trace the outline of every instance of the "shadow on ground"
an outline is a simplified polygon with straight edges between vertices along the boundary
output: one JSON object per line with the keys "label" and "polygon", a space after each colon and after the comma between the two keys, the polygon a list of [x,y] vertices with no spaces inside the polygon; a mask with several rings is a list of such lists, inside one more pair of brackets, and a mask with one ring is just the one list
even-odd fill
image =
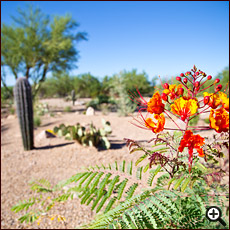
{"label": "shadow on ground", "polygon": [[71,143],[66,143],[55,145],[50,145],[39,147],[35,147],[36,150],[51,149],[65,146],[68,145],[76,143],[74,142],[69,142]]}

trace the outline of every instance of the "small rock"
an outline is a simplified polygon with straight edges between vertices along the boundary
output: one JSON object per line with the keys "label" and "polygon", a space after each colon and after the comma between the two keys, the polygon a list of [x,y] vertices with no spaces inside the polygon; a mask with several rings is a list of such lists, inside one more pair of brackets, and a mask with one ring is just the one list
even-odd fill
{"label": "small rock", "polygon": [[49,132],[45,130],[43,131],[39,134],[36,136],[36,141],[38,141],[38,142],[42,140],[47,138],[51,138],[56,137],[56,136]]}
{"label": "small rock", "polygon": [[88,107],[86,111],[86,115],[89,116],[95,115],[95,113],[94,108],[90,107]]}

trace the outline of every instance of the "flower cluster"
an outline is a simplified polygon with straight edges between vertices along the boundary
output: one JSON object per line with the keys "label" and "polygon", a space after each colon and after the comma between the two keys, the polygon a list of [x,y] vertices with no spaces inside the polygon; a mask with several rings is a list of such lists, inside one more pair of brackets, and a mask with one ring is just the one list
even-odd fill
{"label": "flower cluster", "polygon": [[[208,130],[214,129],[218,133],[229,131],[229,99],[225,93],[220,91],[223,85],[219,84],[220,80],[216,79],[205,89],[203,85],[207,82],[211,82],[212,76],[207,76],[204,72],[199,70],[194,66],[192,70],[181,74],[175,78],[179,83],[178,85],[174,84],[162,83],[163,90],[162,94],[158,91],[153,94],[152,98],[148,102],[144,99],[138,90],[139,97],[133,97],[132,99],[138,103],[139,107],[139,119],[135,119],[140,125],[136,126],[150,130],[154,133],[158,133],[164,130],[176,130],[169,127],[165,127],[165,114],[177,127],[177,129],[184,133],[179,146],[177,150],[178,153],[183,151],[186,146],[188,148],[189,160],[189,171],[191,171],[192,162],[195,149],[200,157],[204,157],[204,153],[202,147],[205,143],[204,138],[199,135],[200,134],[194,135],[193,131]],[[193,126],[189,126],[189,123],[193,118],[202,113],[210,113],[209,117],[210,125],[206,127]],[[172,117],[176,117],[185,123],[185,129],[182,129]],[[213,86],[214,86],[213,93],[204,92],[205,90]],[[203,99],[198,100],[197,94],[203,92]],[[167,102],[169,105],[169,109],[166,109]],[[147,112],[144,116],[143,112]]]}

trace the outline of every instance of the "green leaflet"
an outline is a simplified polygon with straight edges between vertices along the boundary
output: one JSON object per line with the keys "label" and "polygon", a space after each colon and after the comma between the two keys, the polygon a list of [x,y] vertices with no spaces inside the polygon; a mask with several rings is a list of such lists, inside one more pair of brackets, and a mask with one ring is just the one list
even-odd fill
{"label": "green leaflet", "polygon": [[188,184],[191,180],[191,178],[189,177],[187,177],[181,187],[181,192],[184,192]]}
{"label": "green leaflet", "polygon": [[92,180],[93,180],[98,173],[99,172],[94,172],[96,173],[91,174],[84,186],[83,189],[87,189]]}
{"label": "green leaflet", "polygon": [[198,166],[196,167],[204,173],[206,173],[208,169],[202,164],[198,162],[197,163],[196,161],[195,166]]}
{"label": "green leaflet", "polygon": [[97,197],[96,199],[92,205],[92,210],[94,210],[94,209],[98,203],[102,196],[106,194],[106,191],[102,191]]}
{"label": "green leaflet", "polygon": [[184,176],[181,177],[181,178],[177,180],[174,186],[175,191],[180,185],[184,179]]}
{"label": "green leaflet", "polygon": [[137,179],[141,180],[142,176],[142,172],[143,166],[142,167],[138,167],[136,174]]}
{"label": "green leaflet", "polygon": [[136,166],[148,156],[149,155],[145,154],[143,155],[135,162],[135,166]]}
{"label": "green leaflet", "polygon": [[138,183],[134,183],[134,184],[130,186],[126,193],[127,193],[127,195],[126,199],[128,199],[132,197],[133,195],[133,194],[138,186]]}
{"label": "green leaflet", "polygon": [[93,172],[87,172],[82,178],[79,184],[79,187],[81,187],[81,186],[85,181]]}
{"label": "green leaflet", "polygon": [[82,199],[81,202],[81,204],[84,204],[91,195],[91,192],[89,190]]}
{"label": "green leaflet", "polygon": [[35,199],[29,199],[28,201],[20,202],[16,205],[11,208],[11,210],[15,212],[16,213],[24,209],[26,210],[35,203]]}
{"label": "green leaflet", "polygon": [[132,175],[132,171],[133,163],[132,160],[127,166],[127,171],[129,175]]}
{"label": "green leaflet", "polygon": [[168,183],[168,188],[169,190],[170,186],[175,179],[176,181],[176,178],[171,178]]}
{"label": "green leaflet", "polygon": [[115,161],[114,166],[116,171],[118,171],[118,166],[117,161]]}
{"label": "green leaflet", "polygon": [[90,192],[94,192],[93,191],[98,184],[99,181],[102,176],[103,174],[104,176],[104,172],[100,172],[96,177],[94,180],[94,182],[92,184],[90,188]]}
{"label": "green leaflet", "polygon": [[122,220],[123,220],[125,225],[126,225],[128,229],[137,229],[137,227],[133,222],[133,221],[128,214],[124,213],[126,214],[122,215]]}
{"label": "green leaflet", "polygon": [[[148,221],[151,223],[153,228],[156,229],[157,229],[157,224],[154,217],[152,212],[148,209],[150,203],[146,200],[143,202],[143,206],[142,204],[143,208],[142,209],[145,214],[145,215],[149,217]],[[137,207],[133,207],[136,208],[137,210]],[[150,206],[151,208],[151,205]]]}
{"label": "green leaflet", "polygon": [[113,197],[109,202],[105,209],[104,213],[108,212],[109,211],[116,200],[116,197]]}
{"label": "green leaflet", "polygon": [[125,172],[125,162],[124,159],[120,166],[120,171]]}
{"label": "green leaflet", "polygon": [[128,181],[128,180],[126,177],[125,179],[121,184],[121,186],[120,186],[118,191],[117,200],[120,200],[121,197],[125,187]]}
{"label": "green leaflet", "polygon": [[119,182],[119,176],[117,176],[119,175],[115,176],[111,183],[110,183],[107,194],[107,197],[110,197],[114,189],[115,184],[118,182]]}
{"label": "green leaflet", "polygon": [[101,209],[105,202],[108,198],[109,197],[105,195],[102,199],[96,210],[96,213],[98,213]]}
{"label": "green leaflet", "polygon": [[135,148],[133,148],[130,152],[131,155],[133,152],[143,150],[143,148],[139,147]]}
{"label": "green leaflet", "polygon": [[149,168],[150,163],[148,163],[143,170],[144,174]]}
{"label": "green leaflet", "polygon": [[102,181],[99,186],[98,193],[98,197],[101,195],[105,187],[105,185],[106,185],[109,178],[112,174],[110,173],[108,173]]}
{"label": "green leaflet", "polygon": [[155,169],[150,171],[150,175],[148,179],[147,184],[150,186],[152,186],[152,183],[154,178],[157,174],[159,171],[160,173],[161,167],[159,164],[158,167]]}
{"label": "green leaflet", "polygon": [[155,148],[151,151],[154,152],[161,152],[159,153],[167,152],[169,148],[167,147],[158,147],[160,148]]}

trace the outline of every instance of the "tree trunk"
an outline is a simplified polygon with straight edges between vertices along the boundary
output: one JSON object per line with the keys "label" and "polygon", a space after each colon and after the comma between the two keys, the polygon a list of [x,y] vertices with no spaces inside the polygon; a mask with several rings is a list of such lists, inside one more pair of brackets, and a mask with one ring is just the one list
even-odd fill
{"label": "tree trunk", "polygon": [[27,81],[29,78],[29,73],[30,67],[27,67],[26,74]]}
{"label": "tree trunk", "polygon": [[39,81],[35,87],[34,94],[33,93],[33,98],[36,96],[41,86],[42,82],[46,81],[45,80],[46,74],[48,70],[48,66],[46,65],[44,68],[43,72],[42,77]]}

